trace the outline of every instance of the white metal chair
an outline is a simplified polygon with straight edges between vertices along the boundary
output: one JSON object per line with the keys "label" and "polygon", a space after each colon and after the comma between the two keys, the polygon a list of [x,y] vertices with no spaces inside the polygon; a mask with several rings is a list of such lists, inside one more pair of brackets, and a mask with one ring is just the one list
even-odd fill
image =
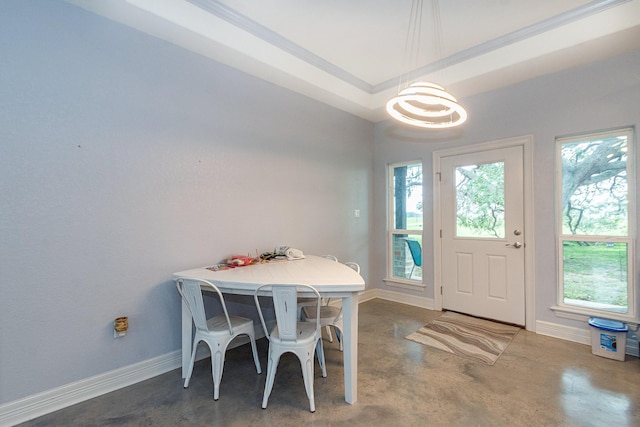
{"label": "white metal chair", "polygon": [[[319,316],[320,327],[326,327],[328,333],[329,341],[333,342],[330,330],[331,327],[336,331],[336,337],[338,341],[340,351],[343,351],[343,342],[342,337],[343,333],[342,310],[342,305],[336,306],[330,304],[331,300],[329,297],[324,304],[320,308],[320,318]],[[302,308],[302,319],[307,322],[316,322],[316,318],[314,314],[314,307],[306,306]],[[354,262],[347,262],[344,264],[357,271],[355,272],[360,273],[360,265]]]}
{"label": "white metal chair", "polygon": [[[187,374],[184,383],[184,388],[188,387],[193,370],[197,347],[201,340],[207,344],[211,353],[212,374],[214,386],[213,400],[219,400],[219,388],[222,376],[227,347],[232,340],[241,335],[249,336],[256,368],[258,375],[262,372],[257,353],[255,338],[255,332],[252,319],[229,315],[221,292],[214,284],[206,280],[188,281],[177,279],[176,284],[177,288],[191,314],[195,329],[192,353]],[[217,293],[224,314],[207,319],[202,294],[203,290]]]}
{"label": "white metal chair", "polygon": [[[298,315],[298,319],[302,321],[304,320],[302,313],[304,307],[316,307],[316,300],[313,298],[299,298],[297,305]],[[333,255],[322,255],[321,257],[332,260],[338,263],[338,258]],[[333,342],[331,331],[329,327],[327,327],[326,330],[328,336],[329,342]],[[323,300],[323,304],[326,304],[326,301]]]}
{"label": "white metal chair", "polygon": [[[323,377],[327,376],[319,322],[321,296],[316,289],[308,285],[273,285],[260,286],[254,294],[254,298],[261,322],[269,342],[267,373],[262,404],[262,408],[265,409],[273,387],[276,371],[281,355],[288,352],[295,354],[300,360],[305,387],[310,404],[310,411],[315,413],[314,390],[314,359],[316,354],[321,368]],[[302,292],[315,295],[317,323],[299,322],[297,316],[297,300],[298,292]],[[259,296],[271,296],[275,312],[276,324],[272,331],[268,331],[259,300]]]}

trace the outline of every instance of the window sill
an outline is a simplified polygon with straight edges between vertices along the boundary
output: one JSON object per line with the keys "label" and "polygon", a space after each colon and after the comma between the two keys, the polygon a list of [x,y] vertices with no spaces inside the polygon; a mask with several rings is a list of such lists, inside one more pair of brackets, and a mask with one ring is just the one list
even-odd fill
{"label": "window sill", "polygon": [[387,286],[400,288],[405,289],[422,291],[426,288],[425,284],[421,281],[420,282],[413,280],[406,280],[395,278],[391,279],[387,278],[382,280]]}
{"label": "window sill", "polygon": [[586,309],[586,308],[562,306],[552,306],[551,309],[557,317],[587,322],[590,317],[597,317],[620,321],[628,323],[632,326],[637,326],[638,322],[637,319],[632,316],[611,312],[606,312]]}

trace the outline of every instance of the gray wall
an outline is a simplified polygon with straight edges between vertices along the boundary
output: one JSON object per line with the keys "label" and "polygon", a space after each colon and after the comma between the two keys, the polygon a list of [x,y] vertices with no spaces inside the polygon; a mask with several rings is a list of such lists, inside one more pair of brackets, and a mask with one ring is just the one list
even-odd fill
{"label": "gray wall", "polygon": [[[0,280],[0,404],[175,351],[180,345],[179,298],[171,278],[173,272],[218,262],[228,255],[254,253],[285,243],[311,254],[333,253],[341,259],[360,262],[367,280],[371,197],[373,124],[362,120],[58,1],[3,0],[0,9]],[[113,318],[129,315],[130,332],[123,338],[113,339]],[[362,210],[360,219],[352,217],[355,208]]]}
{"label": "gray wall", "polygon": [[[556,304],[557,277],[555,227],[555,137],[564,135],[634,125],[640,122],[640,51],[580,68],[533,80],[481,95],[462,100],[469,113],[469,120],[460,129],[438,133],[415,132],[400,128],[388,121],[377,123],[375,129],[374,181],[375,195],[372,242],[372,285],[382,289],[397,290],[384,284],[381,279],[384,275],[386,235],[385,184],[387,163],[423,159],[425,170],[425,207],[432,201],[432,153],[437,150],[533,134],[534,142],[534,191],[536,320],[585,328],[587,324],[557,318],[549,307]],[[424,273],[427,286],[423,292],[412,292],[422,297],[433,298],[433,247],[433,216],[429,208],[425,208],[424,238]]]}

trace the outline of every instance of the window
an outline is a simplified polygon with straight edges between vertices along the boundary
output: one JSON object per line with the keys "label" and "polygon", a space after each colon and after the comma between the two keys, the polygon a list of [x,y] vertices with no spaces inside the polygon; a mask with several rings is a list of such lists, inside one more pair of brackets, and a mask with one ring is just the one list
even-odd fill
{"label": "window", "polygon": [[557,216],[559,235],[559,285],[558,300],[560,306],[574,308],[576,312],[588,315],[603,315],[614,318],[628,319],[635,318],[635,296],[633,266],[634,261],[635,199],[633,164],[633,132],[631,128],[612,131],[557,139],[558,176],[557,185],[558,191]]}
{"label": "window", "polygon": [[390,165],[389,170],[389,250],[389,279],[409,283],[422,283],[422,243],[423,221],[423,193],[422,162],[417,162],[406,163]]}

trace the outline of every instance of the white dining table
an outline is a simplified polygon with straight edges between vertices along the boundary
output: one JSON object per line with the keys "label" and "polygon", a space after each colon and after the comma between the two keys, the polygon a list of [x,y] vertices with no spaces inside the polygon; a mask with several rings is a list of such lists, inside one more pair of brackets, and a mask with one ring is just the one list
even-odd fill
{"label": "white dining table", "polygon": [[[358,293],[364,290],[365,284],[363,277],[346,265],[320,256],[306,255],[304,259],[290,260],[281,260],[217,271],[204,267],[173,273],[174,280],[196,280],[203,279],[213,282],[224,293],[243,295],[252,295],[259,286],[266,284],[306,284],[315,287],[323,297],[341,298],[343,311],[343,348],[345,401],[351,405],[357,401],[358,324]],[[182,302],[182,377],[186,376],[192,348],[192,321],[190,313],[184,302]]]}

